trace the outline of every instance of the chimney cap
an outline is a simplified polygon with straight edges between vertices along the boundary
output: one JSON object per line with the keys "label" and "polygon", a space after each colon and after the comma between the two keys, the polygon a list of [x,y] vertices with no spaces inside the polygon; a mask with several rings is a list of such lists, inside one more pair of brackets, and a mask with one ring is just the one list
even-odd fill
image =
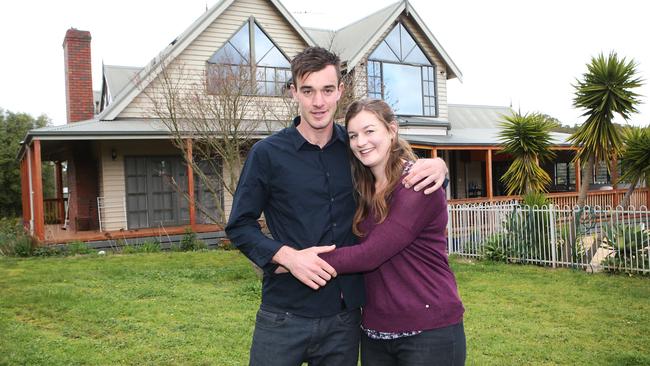
{"label": "chimney cap", "polygon": [[89,31],[79,30],[75,28],[71,28],[66,31],[66,32],[63,44],[65,47],[65,43],[70,40],[87,41],[89,42],[91,39],[91,35]]}

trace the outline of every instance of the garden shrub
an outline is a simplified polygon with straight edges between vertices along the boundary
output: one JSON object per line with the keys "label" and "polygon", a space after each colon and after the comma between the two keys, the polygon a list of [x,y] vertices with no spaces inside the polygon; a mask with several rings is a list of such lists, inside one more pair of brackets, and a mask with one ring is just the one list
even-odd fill
{"label": "garden shrub", "polygon": [[78,241],[74,241],[67,244],[65,250],[65,254],[68,255],[80,255],[93,253],[93,249],[92,251],[85,242]]}
{"label": "garden shrub", "polygon": [[36,245],[35,241],[26,231],[22,225],[20,218],[0,218],[0,256],[19,256],[24,257],[31,256]]}
{"label": "garden shrub", "polygon": [[493,234],[485,240],[482,246],[482,259],[498,262],[507,262],[508,258],[506,251],[503,247],[505,243],[504,236],[503,234]]}
{"label": "garden shrub", "polygon": [[613,272],[634,272],[633,268],[650,268],[650,261],[649,257],[650,245],[650,230],[645,229],[639,225],[633,225],[617,224],[619,225],[606,226],[603,231],[603,242],[602,247],[612,250],[611,254],[603,259],[601,263],[606,271]]}
{"label": "garden shrub", "polygon": [[197,234],[190,229],[192,228],[187,227],[181,240],[180,245],[180,251],[195,251],[205,249],[207,249],[207,245],[201,240],[197,238]]}

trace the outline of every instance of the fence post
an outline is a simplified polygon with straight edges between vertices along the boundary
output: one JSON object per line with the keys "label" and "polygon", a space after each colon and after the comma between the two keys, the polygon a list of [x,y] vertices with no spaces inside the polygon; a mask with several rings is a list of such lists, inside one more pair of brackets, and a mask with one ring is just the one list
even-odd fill
{"label": "fence post", "polygon": [[452,212],[452,208],[451,210],[452,205],[447,205],[447,212],[448,216],[447,227],[447,239],[448,251],[448,255],[452,255],[452,243],[453,239],[452,234],[452,218],[453,220]]}
{"label": "fence post", "polygon": [[549,204],[549,223],[550,239],[552,262],[552,268],[556,268],[557,255],[556,234],[556,222],[555,215],[554,204]]}

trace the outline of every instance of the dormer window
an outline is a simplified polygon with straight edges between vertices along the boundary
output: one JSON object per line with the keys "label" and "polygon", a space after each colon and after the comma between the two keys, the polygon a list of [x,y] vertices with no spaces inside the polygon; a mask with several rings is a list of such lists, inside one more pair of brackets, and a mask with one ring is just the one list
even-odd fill
{"label": "dormer window", "polygon": [[[290,79],[291,73],[289,60],[271,40],[255,21],[251,18],[208,60],[207,71],[207,89],[209,94],[220,94],[224,77],[235,78],[239,84],[249,84],[253,91],[248,89],[248,93],[270,96],[284,95],[286,82]],[[251,77],[251,75],[255,75],[253,82]]]}
{"label": "dormer window", "polygon": [[368,57],[367,71],[368,79],[368,96],[385,100],[395,109],[398,115],[427,116],[437,116],[435,77],[435,66],[429,60],[403,25],[399,22]]}

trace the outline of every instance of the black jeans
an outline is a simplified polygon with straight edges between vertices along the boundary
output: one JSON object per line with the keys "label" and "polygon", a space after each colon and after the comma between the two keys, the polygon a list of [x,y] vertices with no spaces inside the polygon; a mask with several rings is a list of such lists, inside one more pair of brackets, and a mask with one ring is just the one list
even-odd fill
{"label": "black jeans", "polygon": [[455,325],[437,329],[425,331],[417,335],[388,340],[377,340],[369,338],[364,334],[361,341],[361,358],[363,366],[387,366],[391,365],[408,366],[441,365],[460,366],[464,365],[466,356],[466,343],[463,322]]}
{"label": "black jeans", "polygon": [[356,366],[358,362],[361,314],[359,309],[343,311],[333,316],[317,318],[308,318],[262,306],[257,314],[256,322],[250,354],[250,366],[298,366],[305,362],[312,366]]}

